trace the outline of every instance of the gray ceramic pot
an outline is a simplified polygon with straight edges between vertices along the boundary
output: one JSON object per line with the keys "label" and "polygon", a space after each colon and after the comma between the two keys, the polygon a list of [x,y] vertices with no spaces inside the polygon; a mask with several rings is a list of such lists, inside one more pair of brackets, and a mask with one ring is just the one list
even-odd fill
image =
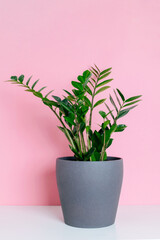
{"label": "gray ceramic pot", "polygon": [[65,223],[72,226],[76,227],[87,228],[96,228],[109,226],[115,222],[115,219],[118,205],[122,182],[123,174],[123,162],[121,158],[113,157],[108,157],[108,161],[98,161],[94,162],[86,161],[77,161],[72,157],[63,157],[57,159],[56,164],[56,172],[57,182],[62,209]]}

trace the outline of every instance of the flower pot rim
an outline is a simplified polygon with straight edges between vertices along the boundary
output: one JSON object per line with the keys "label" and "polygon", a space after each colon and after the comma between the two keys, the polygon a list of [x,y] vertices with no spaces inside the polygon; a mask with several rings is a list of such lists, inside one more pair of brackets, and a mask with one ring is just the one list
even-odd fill
{"label": "flower pot rim", "polygon": [[55,160],[58,160],[59,162],[59,160],[71,162],[80,162],[85,163],[83,162],[88,163],[97,163],[102,162],[100,163],[104,162],[102,163],[106,162],[117,161],[122,160],[120,161],[124,160],[120,157],[110,156],[107,157],[107,160],[103,161],[86,161],[74,160],[77,159],[73,156],[66,156],[62,157],[59,157]]}

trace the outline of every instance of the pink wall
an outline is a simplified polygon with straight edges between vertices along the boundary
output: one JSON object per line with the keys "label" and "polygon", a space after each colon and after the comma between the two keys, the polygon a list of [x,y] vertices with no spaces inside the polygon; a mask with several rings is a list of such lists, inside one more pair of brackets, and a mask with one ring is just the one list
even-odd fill
{"label": "pink wall", "polygon": [[23,73],[27,77],[33,74],[34,80],[41,78],[40,86],[48,85],[48,89],[54,88],[57,95],[62,94],[62,89],[71,89],[70,81],[95,62],[100,68],[112,66],[114,81],[112,86],[120,88],[128,97],[138,94],[143,94],[143,100],[136,109],[123,119],[122,123],[126,123],[128,127],[124,133],[116,134],[114,144],[109,151],[110,155],[123,156],[125,173],[121,198],[121,204],[160,204],[160,183],[159,134],[160,130],[159,117],[159,102],[160,72],[159,68],[160,52],[160,0],[154,0],[78,0],[60,0],[29,0],[25,1],[17,0],[0,1],[0,83],[0,109],[1,114],[0,121],[0,151],[1,155],[0,162],[0,205],[45,205],[60,204],[55,179],[55,161],[56,157],[70,154],[67,141],[61,132],[55,126],[59,124],[50,110],[31,94],[24,92],[24,89],[2,82],[12,75],[18,75]]}

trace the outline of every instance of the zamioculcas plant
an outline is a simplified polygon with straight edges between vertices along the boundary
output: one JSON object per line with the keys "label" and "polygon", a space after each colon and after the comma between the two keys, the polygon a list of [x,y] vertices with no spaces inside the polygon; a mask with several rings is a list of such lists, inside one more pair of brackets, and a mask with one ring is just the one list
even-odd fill
{"label": "zamioculcas plant", "polygon": [[[111,73],[111,67],[101,71],[96,65],[88,70],[84,71],[83,74],[78,76],[76,81],[71,82],[73,88],[71,92],[64,90],[65,94],[66,95],[61,98],[52,94],[52,99],[47,98],[53,91],[53,90],[43,95],[42,92],[46,87],[36,90],[35,89],[39,80],[35,81],[31,86],[30,83],[31,77],[26,81],[24,81],[24,75],[18,76],[11,76],[9,83],[21,85],[27,89],[24,91],[32,92],[36,97],[40,98],[45,105],[47,105],[60,121],[61,126],[57,126],[65,135],[69,142],[69,146],[77,160],[82,161],[102,161],[107,160],[107,155],[106,150],[113,142],[112,134],[115,132],[122,132],[127,126],[119,123],[122,117],[126,115],[131,110],[137,106],[137,104],[140,100],[141,95],[128,98],[125,98],[119,89],[113,89],[113,95],[109,95],[107,103],[105,98],[97,100],[98,95],[103,92],[104,97],[106,95],[106,91],[111,87],[109,85],[113,79],[108,77]],[[98,111],[102,118],[102,122],[98,130],[92,130],[92,115],[97,106],[104,103],[105,111]]]}

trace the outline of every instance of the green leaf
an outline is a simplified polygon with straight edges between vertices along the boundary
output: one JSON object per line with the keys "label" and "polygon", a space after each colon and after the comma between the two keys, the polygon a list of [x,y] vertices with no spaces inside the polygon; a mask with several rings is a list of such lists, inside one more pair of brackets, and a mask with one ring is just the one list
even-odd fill
{"label": "green leaf", "polygon": [[104,131],[107,126],[108,124],[109,126],[110,120],[108,120],[103,123],[102,124],[102,128]]}
{"label": "green leaf", "polygon": [[109,111],[107,115],[110,114],[114,121],[114,118],[115,120],[113,113],[111,112],[113,112],[105,102],[105,106],[107,107],[108,111]]}
{"label": "green leaf", "polygon": [[95,83],[96,83],[96,80],[93,78],[90,79]]}
{"label": "green leaf", "polygon": [[129,111],[137,106],[136,104],[135,106],[129,107],[131,108],[127,108],[125,109],[120,111],[117,117],[117,119],[118,119],[126,115]]}
{"label": "green leaf", "polygon": [[127,99],[125,102],[129,102],[137,99],[141,97],[143,95],[137,95],[139,96],[135,96]]}
{"label": "green leaf", "polygon": [[83,84],[85,82],[85,78],[82,76],[80,75],[76,78]]}
{"label": "green leaf", "polygon": [[99,81],[104,78],[108,76],[111,72],[109,72],[103,75],[100,75],[102,76],[98,78],[98,82]]}
{"label": "green leaf", "polygon": [[97,90],[95,94],[96,95],[101,92],[105,91],[106,89],[110,88],[110,86],[107,86],[103,87]]}
{"label": "green leaf", "polygon": [[103,117],[101,118],[106,118],[107,114],[103,111],[99,111],[99,114]]}
{"label": "green leaf", "polygon": [[41,98],[43,98],[43,95],[39,92],[34,92],[33,94],[38,97]]}
{"label": "green leaf", "polygon": [[122,101],[126,101],[125,100],[124,96],[119,89],[116,89],[122,100]]}
{"label": "green leaf", "polygon": [[86,104],[90,107],[92,107],[92,105],[89,99],[85,96],[84,95],[84,100]]}
{"label": "green leaf", "polygon": [[89,151],[85,153],[84,156],[84,160],[88,160],[94,152],[96,150],[94,149],[96,148],[92,147],[88,150]]}
{"label": "green leaf", "polygon": [[132,105],[142,100],[137,100],[135,101],[134,101],[124,105],[124,107]]}
{"label": "green leaf", "polygon": [[11,76],[10,79],[17,81],[17,76]]}
{"label": "green leaf", "polygon": [[74,120],[68,116],[64,116],[65,121],[66,121],[72,125],[76,125],[74,122]]}
{"label": "green leaf", "polygon": [[95,150],[91,158],[93,162],[94,161],[99,161],[100,159],[100,153],[96,151]]}
{"label": "green leaf", "polygon": [[113,90],[115,95],[120,107],[121,107],[121,103],[119,99],[115,90],[116,89]]}
{"label": "green leaf", "polygon": [[80,124],[80,131],[82,134],[85,129],[85,124],[86,123],[82,122]]}
{"label": "green leaf", "polygon": [[78,153],[78,151],[71,146],[69,145],[70,148],[75,155],[76,157],[77,158],[82,161],[83,160],[82,156]]}
{"label": "green leaf", "polygon": [[89,82],[94,89],[94,86],[90,80]]}
{"label": "green leaf", "polygon": [[124,130],[127,126],[123,124],[119,124],[121,125],[117,125],[117,127],[115,131],[116,132],[120,132],[124,131]]}
{"label": "green leaf", "polygon": [[47,88],[45,87],[47,86],[43,87],[37,92],[41,92],[43,89]]}
{"label": "green leaf", "polygon": [[37,84],[39,80],[36,80],[33,84],[31,88],[34,89],[35,85]]}
{"label": "green leaf", "polygon": [[55,90],[52,90],[46,94],[45,97],[46,99],[49,95],[50,94]]}
{"label": "green leaf", "polygon": [[71,90],[73,91],[74,95],[78,97],[78,98],[82,98],[84,96],[84,92],[76,89]]}
{"label": "green leaf", "polygon": [[44,104],[50,107],[53,106],[58,107],[58,103],[54,101],[52,101],[46,98],[43,98],[42,100]]}
{"label": "green leaf", "polygon": [[32,77],[31,75],[30,78],[27,80],[26,85],[28,86],[29,83]]}
{"label": "green leaf", "polygon": [[31,89],[26,89],[25,91],[29,92],[33,92],[32,93],[36,91]]}
{"label": "green leaf", "polygon": [[112,68],[107,68],[109,69],[106,69],[100,73],[100,76],[110,71]]}
{"label": "green leaf", "polygon": [[129,111],[130,110],[121,110],[118,115],[117,118],[118,119],[126,115]]}
{"label": "green leaf", "polygon": [[74,81],[70,82],[72,83],[72,86],[82,91],[83,91],[83,85],[81,83]]}
{"label": "green leaf", "polygon": [[72,109],[63,102],[61,101],[60,103],[62,107],[64,107],[68,112],[73,113],[74,113]]}
{"label": "green leaf", "polygon": [[92,92],[90,88],[86,85],[85,88],[85,89],[92,97]]}
{"label": "green leaf", "polygon": [[118,114],[118,109],[111,95],[110,96],[110,100],[112,104],[115,108]]}
{"label": "green leaf", "polygon": [[86,126],[86,132],[88,133],[90,129],[90,126]]}
{"label": "green leaf", "polygon": [[111,135],[114,131],[115,133],[116,127],[117,129],[117,125],[118,124],[114,123],[109,130],[110,134]]}
{"label": "green leaf", "polygon": [[73,98],[74,98],[73,94],[72,94],[68,91],[63,89],[67,94]]}
{"label": "green leaf", "polygon": [[90,78],[91,76],[91,72],[88,70],[87,70],[83,72],[83,76],[86,80],[86,78]]}
{"label": "green leaf", "polygon": [[99,73],[100,71],[100,70],[96,64],[94,64],[96,68],[98,71]]}
{"label": "green leaf", "polygon": [[104,99],[99,100],[94,104],[93,108],[94,108],[101,104],[105,102],[106,98]]}
{"label": "green leaf", "polygon": [[92,71],[96,73],[98,75],[99,74],[97,70],[95,68],[91,67]]}
{"label": "green leaf", "polygon": [[114,139],[110,138],[107,144],[106,148],[109,148],[111,145],[113,141],[113,140]]}
{"label": "green leaf", "polygon": [[52,96],[57,102],[61,102],[61,98],[60,98],[57,96],[52,95]]}
{"label": "green leaf", "polygon": [[114,79],[109,79],[107,80],[106,80],[100,83],[96,86],[97,88],[106,84],[107,84],[113,80]]}
{"label": "green leaf", "polygon": [[19,82],[23,83],[24,77],[24,75],[22,75],[18,78]]}

